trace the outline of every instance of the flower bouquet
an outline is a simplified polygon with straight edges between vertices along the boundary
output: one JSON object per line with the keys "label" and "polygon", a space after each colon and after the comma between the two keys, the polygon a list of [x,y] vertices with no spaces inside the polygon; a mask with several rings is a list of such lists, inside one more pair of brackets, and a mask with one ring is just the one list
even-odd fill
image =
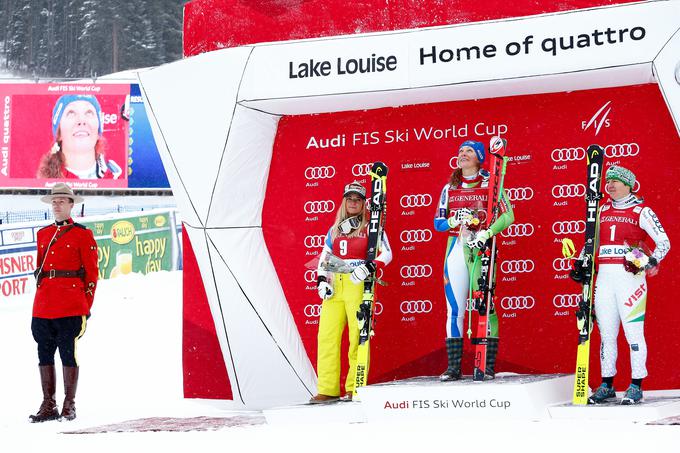
{"label": "flower bouquet", "polygon": [[644,272],[646,267],[649,262],[649,258],[645,251],[642,247],[636,246],[632,246],[628,245],[624,257],[624,266],[625,270],[636,275]]}

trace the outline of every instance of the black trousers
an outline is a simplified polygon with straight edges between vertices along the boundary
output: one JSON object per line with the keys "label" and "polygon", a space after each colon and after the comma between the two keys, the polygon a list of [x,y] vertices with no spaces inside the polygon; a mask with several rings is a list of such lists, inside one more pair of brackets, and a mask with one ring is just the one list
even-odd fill
{"label": "black trousers", "polygon": [[76,346],[78,339],[84,335],[86,328],[87,320],[86,316],[74,316],[54,319],[36,318],[32,318],[31,329],[34,340],[37,342],[38,348],[39,366],[55,365],[55,354],[58,347],[61,360],[63,366],[77,367],[77,350]]}

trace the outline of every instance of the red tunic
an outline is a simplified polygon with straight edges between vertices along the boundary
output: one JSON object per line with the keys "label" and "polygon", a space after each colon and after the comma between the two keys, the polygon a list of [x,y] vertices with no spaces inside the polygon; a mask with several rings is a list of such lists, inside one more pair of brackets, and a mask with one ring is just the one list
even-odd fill
{"label": "red tunic", "polygon": [[599,241],[598,259],[600,264],[623,263],[625,252],[627,245],[632,246],[638,246],[647,236],[647,232],[639,226],[640,214],[646,205],[644,203],[623,209],[615,209],[611,203],[605,203],[601,209],[599,231]]}
{"label": "red tunic", "polygon": [[[73,316],[89,315],[94,297],[98,275],[98,263],[97,246],[92,231],[79,224],[74,224],[73,219],[67,219],[67,225],[58,226],[54,223],[38,231],[37,238],[37,256],[36,265],[39,270],[42,264],[42,272],[48,274],[50,270],[61,271],[77,271],[82,268],[84,272],[83,278],[75,277],[44,277],[37,288],[33,306],[33,317],[52,319]],[[55,236],[55,231],[57,239],[49,246],[50,242]],[[65,228],[69,228],[67,232],[61,235]]]}

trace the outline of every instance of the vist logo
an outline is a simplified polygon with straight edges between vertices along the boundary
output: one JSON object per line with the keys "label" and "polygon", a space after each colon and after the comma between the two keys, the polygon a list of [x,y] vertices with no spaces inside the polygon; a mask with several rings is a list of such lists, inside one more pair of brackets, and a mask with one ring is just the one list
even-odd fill
{"label": "vist logo", "polygon": [[406,230],[402,231],[400,235],[400,239],[402,243],[410,243],[429,242],[432,238],[433,234],[431,230],[427,229],[420,229],[416,230]]}
{"label": "vist logo", "polygon": [[512,224],[507,228],[501,232],[501,236],[506,237],[525,237],[533,235],[534,231],[534,226],[529,223],[515,223],[517,224]]}
{"label": "vist logo", "polygon": [[325,235],[307,235],[304,240],[304,244],[306,248],[319,248],[323,247],[325,238]]}
{"label": "vist logo", "polygon": [[611,101],[607,101],[588,121],[582,121],[581,127],[583,131],[585,131],[592,127],[595,132],[597,136],[603,126],[607,128],[611,125],[608,116],[611,110],[610,103],[611,105]]}
{"label": "vist logo", "polygon": [[432,276],[432,266],[425,264],[421,264],[419,265],[408,265],[402,266],[400,270],[400,274],[402,278],[424,278]]}
{"label": "vist logo", "polygon": [[335,211],[335,203],[331,200],[319,200],[317,201],[307,201],[304,205],[304,211],[308,214],[329,213]]}
{"label": "vist logo", "polygon": [[308,180],[329,179],[334,177],[336,173],[335,167],[331,166],[320,166],[316,167],[307,167],[305,170],[305,178]]}
{"label": "vist logo", "polygon": [[352,171],[352,175],[356,177],[360,177],[369,175],[372,164],[370,163],[362,163],[358,164],[354,164],[351,171]]}
{"label": "vist logo", "polygon": [[502,309],[507,310],[527,310],[532,309],[535,305],[535,300],[533,296],[506,296],[501,299],[500,304]]}
{"label": "vist logo", "polygon": [[420,314],[429,313],[432,311],[433,305],[430,300],[417,300],[413,301],[402,301],[400,305],[400,311],[404,314]]}
{"label": "vist logo", "polygon": [[405,194],[400,199],[400,204],[402,208],[426,207],[431,205],[432,201],[432,196],[428,194]]}
{"label": "vist logo", "polygon": [[551,155],[551,159],[555,162],[563,162],[583,160],[586,156],[586,152],[584,148],[580,147],[575,147],[571,148],[557,148],[552,151]]}
{"label": "vist logo", "polygon": [[578,307],[579,303],[581,302],[582,296],[581,294],[558,294],[553,297],[552,302],[555,308],[574,308]]}
{"label": "vist logo", "polygon": [[510,201],[523,201],[532,199],[534,195],[534,190],[530,187],[520,187],[518,188],[513,188],[505,189],[507,193],[508,197]]}
{"label": "vist logo", "polygon": [[557,185],[553,186],[552,191],[552,196],[557,199],[566,198],[582,197],[585,196],[586,188],[584,184],[564,184],[562,185]]}
{"label": "vist logo", "polygon": [[553,223],[552,228],[552,232],[557,235],[566,234],[570,234],[581,233],[585,232],[585,228],[586,222],[583,220],[571,220],[569,221],[558,221]]}
{"label": "vist logo", "polygon": [[510,260],[502,261],[500,267],[501,271],[506,274],[515,273],[530,273],[535,269],[535,265],[533,260]]}
{"label": "vist logo", "polygon": [[630,157],[638,155],[640,151],[640,146],[636,143],[627,143],[623,144],[611,144],[606,146],[604,150],[605,156],[609,158],[615,158]]}

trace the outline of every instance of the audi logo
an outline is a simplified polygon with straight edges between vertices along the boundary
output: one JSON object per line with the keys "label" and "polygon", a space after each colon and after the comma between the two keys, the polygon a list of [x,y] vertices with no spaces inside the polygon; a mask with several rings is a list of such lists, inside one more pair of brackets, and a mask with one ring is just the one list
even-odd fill
{"label": "audi logo", "polygon": [[402,266],[400,270],[400,274],[402,278],[417,278],[430,277],[432,273],[432,266],[425,264],[423,265],[408,265]]}
{"label": "audi logo", "polygon": [[531,296],[511,296],[507,297],[503,297],[500,302],[501,308],[508,310],[527,310],[533,308],[535,305],[535,299]]}
{"label": "audi logo", "polygon": [[572,268],[571,264],[571,260],[568,258],[556,258],[555,260],[554,258],[552,265],[554,270],[559,272],[560,271],[570,271]]}
{"label": "audi logo", "polygon": [[333,178],[337,172],[333,166],[320,166],[318,167],[307,167],[305,170],[305,177],[307,180],[326,179]]}
{"label": "audi logo", "polygon": [[635,143],[625,144],[621,144],[607,145],[604,150],[605,156],[610,158],[629,157],[636,156],[640,151],[639,145]]}
{"label": "audi logo", "polygon": [[363,176],[367,176],[370,173],[371,165],[370,163],[363,163],[361,164],[357,164],[353,165],[352,170],[352,174],[357,177]]}
{"label": "audi logo", "polygon": [[403,208],[424,207],[430,206],[432,199],[431,195],[427,194],[409,194],[403,195],[400,199],[400,204]]}
{"label": "audi logo", "polygon": [[506,189],[507,194],[510,201],[520,201],[529,200],[533,198],[534,194],[534,190],[530,187],[521,187],[519,188],[512,188]]}
{"label": "audi logo", "polygon": [[309,318],[314,317],[318,317],[320,316],[321,308],[321,304],[309,304],[304,307],[304,312],[305,316]]}
{"label": "audi logo", "polygon": [[586,222],[583,220],[572,220],[570,221],[559,221],[553,223],[552,228],[553,233],[557,235],[562,234],[568,234],[581,233],[585,232],[585,226]]}
{"label": "audi logo", "polygon": [[529,223],[518,223],[516,224],[512,224],[500,233],[504,237],[516,237],[529,236],[533,235],[534,231],[534,226]]}
{"label": "audi logo", "polygon": [[383,312],[383,308],[384,308],[381,302],[375,302],[374,307],[374,314],[375,316],[379,315]]}
{"label": "audi logo", "polygon": [[307,201],[304,205],[304,209],[305,213],[310,214],[327,213],[335,211],[335,203],[331,200],[320,200],[318,201]]}
{"label": "audi logo", "polygon": [[581,300],[581,294],[559,294],[554,296],[552,301],[553,305],[557,308],[573,308],[578,307]]}
{"label": "audi logo", "polygon": [[557,199],[562,198],[582,197],[585,196],[586,190],[585,185],[581,184],[566,184],[562,185],[557,185],[553,186],[552,191],[552,196]]}
{"label": "audi logo", "polygon": [[306,248],[318,248],[323,247],[325,238],[325,235],[307,235],[304,240],[304,244]]}
{"label": "audi logo", "polygon": [[400,305],[400,311],[404,314],[409,314],[428,313],[432,311],[433,305],[430,300],[418,300],[414,301],[402,301]]}
{"label": "audi logo", "polygon": [[528,273],[533,271],[535,267],[533,260],[507,260],[502,262],[500,267],[502,272],[506,273]]}
{"label": "audi logo", "polygon": [[432,238],[433,234],[431,230],[427,229],[422,229],[418,230],[405,230],[401,232],[400,236],[401,242],[405,243],[424,242],[429,242]]}
{"label": "audi logo", "polygon": [[636,180],[634,184],[633,191],[634,192],[638,192],[640,190],[641,186],[639,182],[639,181]]}
{"label": "audi logo", "polygon": [[561,162],[583,160],[586,156],[586,152],[584,148],[580,147],[573,148],[559,148],[552,150],[551,157],[554,162]]}
{"label": "audi logo", "polygon": [[458,156],[454,156],[450,159],[449,164],[449,165],[451,169],[455,169],[458,168]]}
{"label": "audi logo", "polygon": [[316,270],[306,270],[304,276],[306,282],[311,283],[316,283],[317,281],[317,274]]}

